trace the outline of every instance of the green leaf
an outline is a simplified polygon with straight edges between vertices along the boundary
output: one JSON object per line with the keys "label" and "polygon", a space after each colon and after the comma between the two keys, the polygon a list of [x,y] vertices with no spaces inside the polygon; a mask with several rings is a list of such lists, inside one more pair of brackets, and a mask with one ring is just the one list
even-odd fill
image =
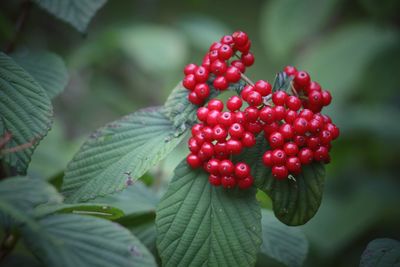
{"label": "green leaf", "polygon": [[247,150],[240,157],[252,166],[252,173],[255,179],[255,183],[257,187],[267,193],[270,197],[273,203],[273,209],[276,216],[279,220],[288,225],[300,225],[304,224],[314,216],[320,206],[322,198],[324,184],[325,172],[323,164],[317,163],[313,163],[302,167],[302,173],[294,176],[294,179],[276,180],[271,173],[271,169],[264,166],[262,162],[262,154],[269,148],[263,135],[257,136],[257,146]]}
{"label": "green leaf", "polygon": [[10,177],[0,183],[0,224],[7,227],[16,223],[24,223],[31,222],[31,218],[33,215],[33,209],[40,204],[56,204],[62,202],[62,197],[54,188],[47,183],[41,180],[35,180],[24,177]]}
{"label": "green leaf", "polygon": [[208,176],[203,170],[192,170],[184,161],[175,169],[175,174],[166,193],[161,200],[156,212],[157,242],[158,250],[164,266],[250,266],[254,265],[261,241],[261,220],[260,208],[256,200],[254,189],[244,190],[227,190],[223,188],[211,186],[208,181]]}
{"label": "green leaf", "polygon": [[260,255],[259,259],[267,258],[271,258],[288,266],[293,267],[298,267],[302,266],[304,261],[306,258],[308,250],[308,242],[303,232],[298,228],[286,226],[276,219],[272,212],[267,210],[262,210],[262,232],[263,242],[260,248]]}
{"label": "green leaf", "polygon": [[68,80],[68,72],[66,67],[62,59],[57,55],[53,53],[45,51],[37,51],[33,52],[29,51],[19,51],[11,55],[13,59],[39,83],[46,92],[51,99],[53,98],[63,91],[67,84]]}
{"label": "green leaf", "polygon": [[153,255],[157,255],[156,240],[157,236],[156,227],[153,221],[150,223],[146,223],[142,224],[132,227],[128,227],[129,230],[146,246]]}
{"label": "green leaf", "polygon": [[365,250],[362,255],[360,263],[360,267],[392,267],[399,266],[400,260],[400,242],[396,240],[385,238],[380,239],[376,239],[370,242]]}
{"label": "green leaf", "polygon": [[15,63],[13,59],[0,52],[0,134],[3,138],[5,134],[11,135],[11,139],[6,144],[0,154],[0,158],[19,174],[25,174],[32,154],[38,143],[47,133],[51,125],[53,112],[49,97],[43,89],[31,76]]}
{"label": "green leaf", "polygon": [[69,267],[83,267],[87,266],[102,267],[157,266],[152,255],[129,231],[115,223],[105,220],[89,216],[66,214],[64,215],[54,215],[43,218],[38,222],[40,226],[40,231],[34,231],[28,227],[22,228],[22,236],[28,248],[42,261],[48,266]]}
{"label": "green leaf", "polygon": [[96,13],[106,2],[106,0],[87,0],[83,1],[77,0],[34,0],[39,6],[59,19],[63,21],[68,23],[81,32],[85,32],[89,23],[92,18]]}
{"label": "green leaf", "polygon": [[163,109],[159,107],[140,110],[109,124],[92,134],[72,160],[67,167],[64,178],[62,190],[67,202],[74,202],[85,201],[116,192],[122,190],[130,185],[139,178],[151,167],[164,158],[167,154],[173,150],[183,137],[183,133],[176,130],[169,119],[163,113]]}
{"label": "green leaf", "polygon": [[262,31],[261,36],[270,54],[277,58],[281,58],[289,53],[296,47],[323,28],[328,21],[335,10],[335,6],[341,1],[335,0],[316,1],[310,0],[296,1],[298,0],[276,0],[274,1],[268,1],[262,10],[261,19]]}
{"label": "green leaf", "polygon": [[285,72],[281,72],[277,73],[274,83],[272,91],[273,92],[280,90],[287,92],[291,90],[291,83],[293,79],[293,77],[289,76],[287,76]]}

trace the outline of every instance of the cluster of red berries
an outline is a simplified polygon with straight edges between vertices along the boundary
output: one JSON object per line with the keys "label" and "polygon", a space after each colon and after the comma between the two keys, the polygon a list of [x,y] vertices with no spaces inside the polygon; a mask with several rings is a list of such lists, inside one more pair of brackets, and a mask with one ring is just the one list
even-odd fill
{"label": "cluster of red berries", "polygon": [[[242,32],[236,32],[231,36],[224,36],[219,43],[214,43],[206,56],[204,65],[198,67],[190,63],[185,69],[186,76],[183,82],[186,88],[190,89],[189,99],[192,103],[200,105],[206,100],[210,92],[207,82],[213,78],[209,76],[208,68],[217,76],[213,81],[213,85],[218,90],[225,90],[227,86],[221,87],[217,79],[224,79],[230,82],[237,82],[243,77],[248,84],[242,90],[239,96],[233,96],[228,99],[225,112],[223,101],[216,99],[211,99],[206,106],[197,108],[197,117],[200,122],[192,127],[192,135],[188,142],[190,153],[187,157],[188,164],[194,168],[202,168],[209,173],[209,181],[212,185],[230,188],[237,186],[242,189],[250,187],[253,183],[250,166],[243,162],[232,163],[232,155],[239,155],[243,149],[256,146],[256,135],[263,134],[270,147],[263,155],[262,160],[263,164],[272,169],[272,175],[277,179],[286,179],[291,174],[295,175],[300,173],[303,165],[310,164],[314,161],[328,163],[330,160],[329,151],[331,147],[331,141],[336,139],[339,135],[339,129],[334,125],[329,117],[320,113],[323,107],[330,104],[331,98],[329,91],[323,90],[317,82],[312,81],[308,73],[288,65],[284,70],[285,79],[290,81],[290,86],[284,90],[279,90],[272,93],[272,87],[269,82],[262,80],[253,83],[243,76],[241,69],[232,64],[227,68],[235,68],[240,72],[233,80],[230,72],[216,72],[212,62],[223,62],[226,66],[225,60],[229,60],[236,49],[243,53],[241,61],[243,65],[249,66],[246,55],[250,55],[254,63],[254,58],[248,51],[250,43],[246,34]],[[201,80],[197,78],[199,69],[206,71],[208,80]],[[219,55],[226,49],[220,49],[227,44],[232,51],[220,59]],[[207,88],[207,94],[201,94],[198,87]],[[195,80],[195,85],[188,86],[188,80]],[[242,50],[240,44],[246,43],[246,49]],[[211,54],[218,56],[211,59]],[[243,102],[248,103],[243,107]]]}
{"label": "cluster of red berries", "polygon": [[[215,89],[223,91],[227,89],[230,83],[237,83],[241,78],[241,74],[245,72],[246,67],[251,66],[254,62],[254,55],[250,52],[251,42],[248,37],[247,34],[241,31],[237,31],[230,35],[223,36],[219,42],[215,42],[210,46],[209,51],[205,56],[201,65],[199,66],[192,63],[187,65],[184,69],[185,76],[182,82],[184,87],[190,91],[188,98],[190,102],[196,105],[202,105],[209,96],[210,94],[210,88],[208,82],[210,77],[212,80],[212,84]],[[237,57],[239,59],[232,60],[233,57]]]}

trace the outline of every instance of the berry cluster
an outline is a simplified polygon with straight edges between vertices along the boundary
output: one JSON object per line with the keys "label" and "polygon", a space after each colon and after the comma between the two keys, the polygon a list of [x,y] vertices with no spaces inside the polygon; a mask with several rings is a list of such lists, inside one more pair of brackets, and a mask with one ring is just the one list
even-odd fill
{"label": "berry cluster", "polygon": [[[190,91],[188,98],[190,102],[196,105],[202,105],[209,96],[210,94],[210,88],[208,82],[210,77],[212,80],[212,84],[215,89],[223,91],[228,88],[230,83],[237,83],[241,78],[241,74],[245,72],[246,67],[251,66],[254,62],[254,55],[250,52],[251,42],[245,32],[238,31],[230,35],[226,35],[221,38],[220,42],[216,42],[211,45],[200,66],[192,63],[187,65],[184,69],[185,76],[182,82],[184,87]],[[233,57],[239,58],[234,61]]]}
{"label": "berry cluster", "polygon": [[[262,160],[265,166],[272,169],[272,175],[277,179],[284,179],[300,173],[303,165],[310,164],[314,161],[328,163],[330,159],[329,153],[331,142],[339,136],[339,129],[334,125],[329,117],[320,113],[323,107],[329,105],[332,99],[329,91],[323,90],[317,82],[312,81],[308,73],[304,71],[297,71],[296,67],[288,66],[284,68],[285,77],[290,83],[289,88],[272,92],[272,87],[269,82],[262,80],[253,83],[243,75],[246,66],[250,66],[254,61],[253,55],[249,52],[250,42],[246,34],[242,32],[236,32],[231,36],[224,36],[220,41],[212,45],[201,66],[190,64],[185,67],[185,78],[182,82],[186,88],[191,91],[188,96],[190,101],[197,105],[203,104],[210,94],[210,88],[208,83],[211,79],[213,87],[217,90],[225,90],[229,83],[236,83],[242,78],[248,83],[242,90],[239,96],[233,96],[228,99],[225,111],[223,101],[216,99],[211,99],[206,106],[197,108],[197,117],[199,122],[192,127],[192,135],[188,142],[190,153],[187,157],[188,164],[193,168],[202,168],[209,173],[209,181],[212,185],[230,188],[237,186],[242,189],[250,187],[253,183],[250,166],[243,162],[232,163],[232,156],[240,154],[244,148],[249,148],[256,145],[256,136],[262,133],[269,144],[269,148],[263,153]],[[240,61],[236,60],[228,63],[231,57],[237,51],[242,52]]]}

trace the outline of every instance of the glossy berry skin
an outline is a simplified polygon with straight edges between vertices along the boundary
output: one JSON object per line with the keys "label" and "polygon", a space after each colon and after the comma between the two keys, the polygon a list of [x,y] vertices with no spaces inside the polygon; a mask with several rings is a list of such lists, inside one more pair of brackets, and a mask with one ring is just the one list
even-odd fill
{"label": "glossy berry skin", "polygon": [[208,108],[205,107],[201,107],[197,110],[196,115],[197,113],[197,118],[201,121],[205,122],[207,119],[207,117],[209,112]]}
{"label": "glossy berry skin", "polygon": [[337,139],[340,134],[339,128],[335,125],[331,123],[327,123],[324,127],[324,129],[329,131],[331,134],[332,140],[333,140]]}
{"label": "glossy berry skin", "polygon": [[249,94],[250,93],[254,91],[254,87],[250,85],[246,85],[241,92],[241,94],[240,94],[243,100],[247,101],[247,98]]}
{"label": "glossy berry skin", "polygon": [[247,107],[244,112],[245,116],[247,122],[255,122],[259,117],[259,112],[258,108],[254,107]]}
{"label": "glossy berry skin", "polygon": [[229,160],[225,159],[225,160],[220,161],[219,166],[219,173],[222,175],[227,176],[233,174],[235,167],[233,163]]}
{"label": "glossy berry skin", "polygon": [[219,59],[223,60],[227,60],[230,59],[233,53],[233,51],[229,44],[224,44],[218,49],[218,53]]}
{"label": "glossy berry skin", "polygon": [[240,69],[234,66],[229,66],[226,71],[225,76],[226,80],[231,83],[235,83],[239,81],[241,77],[241,74]]}
{"label": "glossy berry skin", "polygon": [[297,155],[297,154],[299,150],[299,149],[296,143],[292,142],[288,142],[286,143],[285,143],[283,148],[285,153],[286,153],[287,156],[293,156]]}
{"label": "glossy berry skin", "polygon": [[329,160],[329,152],[328,148],[324,146],[320,146],[319,148],[314,151],[314,160],[318,161],[322,161]]}
{"label": "glossy berry skin", "polygon": [[213,127],[212,129],[210,126],[207,126],[203,127],[203,128],[201,132],[204,137],[204,139],[206,142],[210,142],[213,141],[214,137]]}
{"label": "glossy berry skin", "polygon": [[293,174],[299,174],[301,171],[301,163],[299,158],[297,157],[288,157],[286,161],[286,166],[289,172]]}
{"label": "glossy berry skin", "polygon": [[248,177],[243,178],[245,179],[240,179],[238,182],[238,187],[241,189],[245,189],[249,188],[253,185],[254,181],[254,180],[252,176],[248,176]]}
{"label": "glossy berry skin", "polygon": [[247,34],[241,31],[237,31],[233,33],[232,36],[236,45],[241,46],[245,46],[249,39]]}
{"label": "glossy berry skin", "polygon": [[263,125],[261,123],[257,122],[251,122],[247,123],[245,127],[246,131],[250,132],[256,135],[256,134],[260,133],[263,129]]}
{"label": "glossy berry skin", "polygon": [[189,154],[186,159],[186,160],[188,164],[191,168],[198,168],[202,166],[202,162],[198,156],[194,154]]}
{"label": "glossy berry skin", "polygon": [[[249,53],[251,46],[251,42],[249,39],[248,41],[245,45],[241,46],[236,45],[235,48],[236,49],[242,53],[242,55],[247,55]],[[253,59],[254,61],[254,56]]]}
{"label": "glossy berry skin", "polygon": [[210,89],[208,85],[204,83],[200,83],[195,86],[194,91],[197,95],[199,98],[204,99],[208,98],[208,97],[210,94]]}
{"label": "glossy berry skin", "polygon": [[266,96],[270,94],[272,89],[272,88],[271,84],[266,81],[262,80],[258,80],[254,85],[254,90],[258,92],[263,96]]}
{"label": "glossy berry skin", "polygon": [[320,145],[320,139],[318,137],[312,136],[307,139],[307,147],[312,150],[316,150]]}
{"label": "glossy berry skin", "polygon": [[209,174],[209,183],[214,186],[220,186],[221,184],[221,178],[220,176],[211,174],[210,176]]}
{"label": "glossy berry skin", "polygon": [[231,139],[226,142],[227,151],[228,153],[236,155],[236,154],[240,154],[242,150],[242,146],[243,147],[240,141],[232,139]]}
{"label": "glossy berry skin", "polygon": [[253,91],[249,92],[246,98],[246,100],[250,106],[258,106],[262,104],[262,97],[260,93],[256,91]]}
{"label": "glossy berry skin", "polygon": [[220,161],[217,159],[210,159],[207,163],[205,168],[208,173],[216,175],[219,175],[219,165]]}
{"label": "glossy berry skin", "polygon": [[292,124],[294,121],[298,116],[297,112],[296,112],[292,110],[287,110],[284,120],[288,123]]}
{"label": "glossy berry skin", "polygon": [[235,113],[235,119],[234,121],[238,123],[243,124],[245,121],[245,116],[244,112],[239,111]]}
{"label": "glossy berry skin", "polygon": [[293,139],[295,143],[298,147],[302,147],[306,145],[307,140],[306,140],[305,136],[299,135],[295,135]]}
{"label": "glossy berry skin", "polygon": [[281,180],[286,179],[289,174],[287,167],[283,165],[279,165],[281,166],[273,166],[272,169],[272,174],[276,179]]}
{"label": "glossy berry skin", "polygon": [[295,133],[301,135],[305,134],[308,130],[308,123],[306,119],[299,117],[301,118],[298,118],[294,121],[293,126]]}
{"label": "glossy berry skin", "polygon": [[307,120],[308,121],[309,121],[313,118],[314,114],[311,110],[307,109],[304,109],[299,113],[299,117],[301,117]]}
{"label": "glossy berry skin", "polygon": [[243,179],[250,175],[250,166],[247,164],[243,162],[236,163],[234,173],[237,178],[239,179]]}
{"label": "glossy berry skin", "polygon": [[198,66],[200,67],[197,67],[194,73],[196,82],[199,83],[204,83],[208,80],[209,74],[209,73],[208,69],[203,66]]}
{"label": "glossy berry skin", "polygon": [[286,123],[285,123],[281,125],[279,131],[282,134],[283,138],[287,140],[292,138],[294,136],[294,132],[293,128],[290,124]]}
{"label": "glossy berry skin", "polygon": [[222,44],[229,44],[227,45],[232,44],[234,43],[234,40],[232,36],[230,35],[226,35],[222,37],[220,41]]}
{"label": "glossy berry skin", "polygon": [[216,125],[213,129],[213,139],[217,141],[225,141],[228,134],[228,133],[224,127],[221,127],[221,125]]}
{"label": "glossy berry skin", "polygon": [[213,86],[218,90],[220,90],[222,91],[227,89],[229,85],[229,84],[227,80],[224,76],[218,76],[218,78],[217,76],[213,82]]}
{"label": "glossy berry skin", "polygon": [[273,107],[274,111],[274,115],[276,120],[283,120],[285,118],[286,114],[286,109],[282,106],[276,105],[278,106]]}
{"label": "glossy berry skin", "polygon": [[273,151],[269,150],[267,151],[263,154],[262,161],[264,165],[268,167],[272,167],[274,164],[272,158],[272,152]]}
{"label": "glossy berry skin", "polygon": [[331,102],[332,101],[332,97],[329,91],[325,90],[323,91],[322,92],[322,103],[324,106],[328,106]]}
{"label": "glossy berry skin", "polygon": [[265,124],[263,129],[267,137],[265,138],[268,138],[270,134],[274,133],[272,132],[277,132],[279,129],[279,124],[276,122],[274,122],[270,124]]}
{"label": "glossy berry skin", "polygon": [[272,149],[273,148],[278,148],[282,146],[283,146],[284,142],[284,138],[282,134],[279,132],[273,132],[269,137],[269,143]]}
{"label": "glossy berry skin", "polygon": [[217,159],[227,159],[225,158],[229,155],[228,154],[226,146],[226,143],[224,142],[219,142],[215,144],[214,149],[214,154]]}
{"label": "glossy berry skin", "polygon": [[188,96],[188,100],[192,103],[196,105],[202,105],[204,101],[204,99],[200,98],[196,93],[192,91],[193,92],[190,92]]}
{"label": "glossy berry skin", "polygon": [[198,143],[195,138],[193,138],[193,137],[189,139],[188,143],[188,147],[191,152],[195,154],[199,152],[201,146]]}
{"label": "glossy berry skin", "polygon": [[221,179],[221,183],[224,188],[234,188],[236,184],[236,181],[233,176],[222,176]]}
{"label": "glossy berry skin", "polygon": [[218,119],[218,123],[225,127],[229,127],[231,125],[235,122],[234,114],[230,112],[222,112],[219,117]]}
{"label": "glossy berry skin", "polygon": [[239,60],[235,60],[231,62],[231,66],[235,66],[234,67],[238,68],[241,73],[244,73],[246,69],[246,67],[243,63],[243,62]]}
{"label": "glossy berry skin", "polygon": [[194,136],[200,133],[201,133],[202,128],[205,127],[200,123],[198,123],[194,125],[193,126],[191,130],[192,136]]}
{"label": "glossy berry skin", "polygon": [[244,127],[241,125],[243,124],[235,123],[231,125],[228,132],[229,132],[230,136],[235,139],[241,139],[245,131]]}
{"label": "glossy berry skin", "polygon": [[242,54],[241,59],[241,60],[246,67],[253,65],[255,60],[254,55],[250,52],[246,54]]}
{"label": "glossy berry skin", "polygon": [[308,73],[304,71],[298,71],[295,76],[294,80],[295,84],[301,87],[303,87],[307,86],[310,82],[310,77]]}
{"label": "glossy berry skin", "polygon": [[222,111],[224,107],[224,105],[222,101],[218,99],[212,99],[208,102],[207,107],[210,111],[213,110]]}
{"label": "glossy berry skin", "polygon": [[215,126],[218,122],[218,119],[220,115],[220,112],[216,110],[212,110],[208,109],[210,110],[207,116],[207,121],[206,119],[207,124],[211,126]]}
{"label": "glossy berry skin", "polygon": [[245,132],[243,136],[241,141],[244,148],[245,147],[251,147],[255,145],[256,144],[256,140],[254,134],[253,134],[249,132]]}
{"label": "glossy berry skin", "polygon": [[310,164],[313,160],[314,155],[313,154],[312,150],[308,148],[301,148],[298,154],[299,159],[301,163],[301,164],[305,165]]}
{"label": "glossy berry skin", "polygon": [[237,96],[231,96],[228,100],[226,105],[227,107],[230,111],[235,111],[239,110],[242,106],[243,103],[242,102],[241,98]]}
{"label": "glossy berry skin", "polygon": [[213,73],[218,76],[221,75],[225,74],[225,73],[227,69],[227,64],[225,62],[218,59],[211,63],[210,70]]}
{"label": "glossy berry skin", "polygon": [[284,68],[284,72],[289,76],[292,76],[296,75],[297,71],[297,69],[295,67],[291,66],[287,66]]}
{"label": "glossy berry skin", "polygon": [[284,165],[286,161],[286,156],[285,152],[281,149],[276,149],[272,151],[272,161],[274,165]]}
{"label": "glossy berry skin", "polygon": [[317,91],[313,91],[309,93],[308,98],[309,104],[313,106],[323,106],[323,101],[321,92]]}
{"label": "glossy berry skin", "polygon": [[294,96],[288,96],[285,101],[286,107],[288,107],[290,110],[297,111],[300,109],[302,104],[300,99],[298,97]]}
{"label": "glossy berry skin", "polygon": [[264,122],[268,124],[270,124],[275,121],[275,113],[274,109],[269,106],[266,106],[262,108],[259,114],[259,118]]}
{"label": "glossy berry skin", "polygon": [[194,74],[195,70],[197,69],[197,65],[196,65],[192,63],[191,63],[187,65],[186,65],[184,69],[184,73],[185,75]]}
{"label": "glossy berry skin", "polygon": [[331,132],[327,130],[323,130],[319,135],[319,138],[322,145],[329,145],[332,140],[332,136]]}
{"label": "glossy berry skin", "polygon": [[272,100],[275,105],[279,105],[281,106],[285,104],[285,101],[288,96],[284,91],[277,91],[272,94]]}
{"label": "glossy berry skin", "polygon": [[195,85],[196,87],[196,82],[195,75],[193,74],[188,74],[190,75],[186,75],[183,80],[182,83],[185,88],[189,90],[194,90]]}

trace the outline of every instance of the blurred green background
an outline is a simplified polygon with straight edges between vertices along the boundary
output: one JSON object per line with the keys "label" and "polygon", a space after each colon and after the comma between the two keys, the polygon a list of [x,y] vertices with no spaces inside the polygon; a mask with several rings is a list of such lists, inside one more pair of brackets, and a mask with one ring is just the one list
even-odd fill
{"label": "blurred green background", "polygon": [[[289,64],[308,71],[314,79],[331,92],[334,99],[332,104],[326,111],[341,129],[341,138],[335,142],[332,152],[332,163],[327,166],[326,190],[321,208],[315,217],[303,228],[310,242],[310,251],[305,266],[357,266],[362,252],[370,240],[380,237],[400,239],[400,180],[398,176],[400,138],[400,95],[399,91],[400,65],[400,0],[361,0],[353,1],[335,0],[213,1],[203,0],[175,1],[143,0],[139,1],[110,1],[97,13],[85,35],[78,34],[72,27],[57,20],[36,6],[32,6],[27,22],[18,39],[18,49],[48,49],[62,56],[69,70],[70,80],[67,88],[54,102],[56,118],[54,127],[36,151],[29,172],[31,176],[51,179],[59,175],[87,135],[104,124],[143,107],[162,104],[172,89],[182,78],[182,69],[188,62],[199,62],[210,44],[224,35],[239,29],[247,32],[253,42],[252,49],[256,57],[255,65],[247,71],[252,80],[266,79],[272,82],[276,73]],[[0,43],[5,45],[12,36],[21,1],[1,1],[0,6]],[[161,194],[174,167],[185,156],[186,148],[182,146],[150,174],[163,178],[157,186]],[[259,196],[265,208],[270,205],[268,199]]]}

